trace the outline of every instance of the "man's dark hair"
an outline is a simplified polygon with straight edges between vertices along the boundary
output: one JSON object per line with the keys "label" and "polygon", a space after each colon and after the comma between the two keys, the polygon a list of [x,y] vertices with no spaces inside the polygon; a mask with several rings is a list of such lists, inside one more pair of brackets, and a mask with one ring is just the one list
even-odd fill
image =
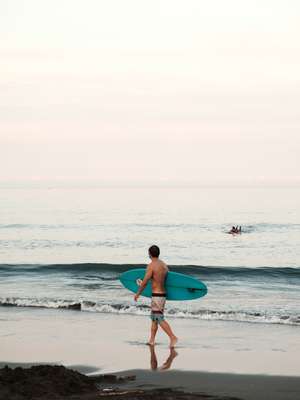
{"label": "man's dark hair", "polygon": [[156,245],[152,245],[149,249],[148,251],[150,256],[153,257],[154,257],[158,258],[160,254],[160,250],[158,246]]}

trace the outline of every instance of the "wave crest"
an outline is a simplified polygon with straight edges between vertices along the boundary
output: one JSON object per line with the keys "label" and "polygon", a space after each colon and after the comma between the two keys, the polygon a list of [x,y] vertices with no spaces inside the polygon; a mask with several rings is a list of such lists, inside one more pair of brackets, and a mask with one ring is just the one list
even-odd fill
{"label": "wave crest", "polygon": [[[193,275],[202,279],[209,278],[241,278],[247,279],[252,278],[256,279],[258,278],[279,279],[294,278],[290,281],[291,285],[295,279],[300,280],[300,267],[242,267],[220,266],[186,265],[169,265],[169,270]],[[93,273],[98,274],[102,272],[110,273],[102,279],[110,280],[112,278],[117,279],[119,274],[128,270],[136,268],[145,268],[147,264],[120,264],[98,263],[76,263],[72,264],[0,264],[0,272],[12,274],[36,272],[47,273],[73,273],[80,274]]]}

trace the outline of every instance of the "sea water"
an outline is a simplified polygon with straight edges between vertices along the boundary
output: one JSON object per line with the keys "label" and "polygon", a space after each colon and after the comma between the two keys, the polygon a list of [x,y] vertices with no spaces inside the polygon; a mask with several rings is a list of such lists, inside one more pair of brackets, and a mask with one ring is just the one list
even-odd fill
{"label": "sea water", "polygon": [[[188,302],[168,302],[166,314],[169,318],[201,320],[218,320],[256,324],[286,325],[293,329],[300,329],[300,188],[109,188],[90,186],[70,185],[64,188],[53,185],[2,187],[0,191],[1,218],[0,223],[0,307],[9,306],[12,312],[17,307],[60,309],[74,309],[86,313],[92,313],[147,315],[149,311],[149,300],[141,298],[139,303],[134,303],[132,294],[122,287],[118,278],[123,271],[144,266],[149,262],[147,254],[148,247],[153,244],[160,246],[162,259],[168,264],[171,270],[188,274],[205,282],[209,292],[204,298]],[[232,225],[242,225],[242,234],[233,236],[228,233]]]}

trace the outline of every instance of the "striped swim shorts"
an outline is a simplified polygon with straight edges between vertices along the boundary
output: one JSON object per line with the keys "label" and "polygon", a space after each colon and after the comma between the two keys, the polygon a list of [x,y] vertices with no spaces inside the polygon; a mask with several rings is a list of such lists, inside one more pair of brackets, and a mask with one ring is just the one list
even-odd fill
{"label": "striped swim shorts", "polygon": [[166,300],[166,293],[152,293],[151,304],[151,320],[155,322],[160,322],[164,320],[164,311]]}

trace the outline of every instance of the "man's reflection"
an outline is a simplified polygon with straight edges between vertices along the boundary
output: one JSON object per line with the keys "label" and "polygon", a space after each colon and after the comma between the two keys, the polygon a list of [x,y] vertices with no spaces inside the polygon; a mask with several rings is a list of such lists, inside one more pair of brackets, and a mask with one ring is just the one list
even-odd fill
{"label": "man's reflection", "polygon": [[155,346],[151,345],[149,345],[150,353],[150,361],[151,369],[154,370],[166,370],[170,368],[174,359],[178,354],[175,350],[174,348],[169,348],[170,352],[168,357],[166,361],[163,363],[161,367],[158,367],[158,363],[157,358],[155,351]]}

